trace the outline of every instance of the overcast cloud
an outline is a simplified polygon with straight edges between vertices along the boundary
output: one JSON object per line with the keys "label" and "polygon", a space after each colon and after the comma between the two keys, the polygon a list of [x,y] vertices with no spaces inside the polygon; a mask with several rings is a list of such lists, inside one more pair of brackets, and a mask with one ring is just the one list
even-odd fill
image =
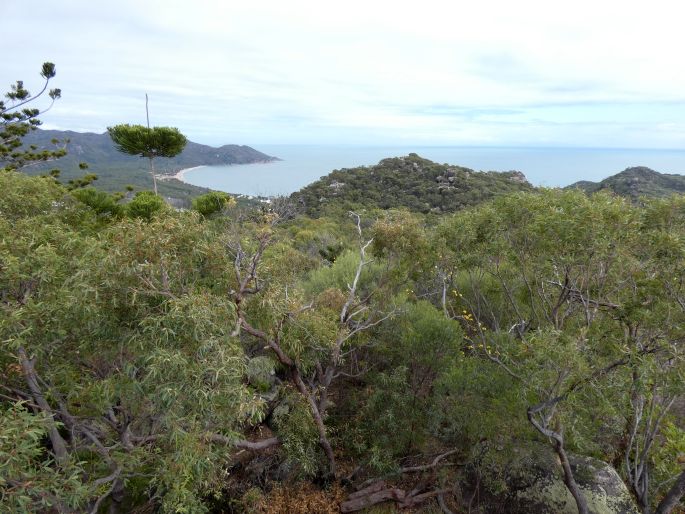
{"label": "overcast cloud", "polygon": [[116,123],[144,123],[144,94],[149,93],[152,124],[176,126],[193,140],[209,144],[314,143],[533,146],[579,146],[681,148],[685,145],[685,32],[681,27],[685,9],[676,1],[496,1],[297,1],[81,1],[37,2],[6,0],[0,10],[6,49],[0,71],[0,85],[6,90],[15,79],[23,79],[30,90],[40,88],[39,65],[48,59],[58,66],[54,86],[62,89],[63,97],[44,118],[44,127],[99,132]]}

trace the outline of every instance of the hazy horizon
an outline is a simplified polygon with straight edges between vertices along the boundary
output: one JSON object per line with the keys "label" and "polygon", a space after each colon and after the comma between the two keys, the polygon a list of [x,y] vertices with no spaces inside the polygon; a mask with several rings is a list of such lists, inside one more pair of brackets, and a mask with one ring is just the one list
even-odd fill
{"label": "hazy horizon", "polygon": [[176,126],[192,140],[204,144],[325,144],[421,146],[612,148],[678,149],[685,147],[685,71],[678,63],[685,38],[674,2],[656,1],[649,5],[582,1],[562,7],[532,0],[447,6],[436,0],[421,3],[350,1],[341,6],[294,0],[285,4],[270,0],[235,5],[204,0],[189,8],[184,2],[152,0],[142,4],[127,0],[111,4],[71,0],[27,10],[23,2],[9,0],[3,8],[5,39],[22,43],[6,54],[0,74],[0,85],[6,89],[18,78],[34,93],[41,87],[39,72],[42,61],[55,62],[58,73],[51,86],[61,88],[64,96],[43,118],[45,128],[102,133],[111,124],[145,122],[145,93],[149,93],[152,124]]}
{"label": "hazy horizon", "polygon": [[[192,142],[209,146],[218,147],[225,145],[232,145],[249,146],[255,149],[259,150],[258,146],[282,147],[308,147],[340,147],[363,148],[392,148],[405,149],[412,146],[423,148],[431,148],[500,149],[529,149],[552,150],[557,149],[570,150],[575,149],[592,151],[593,150],[632,150],[655,151],[685,151],[685,144],[681,147],[648,147],[626,146],[597,146],[531,145],[520,144],[516,145],[494,144],[428,144],[424,142],[368,143],[369,144],[347,142],[331,143],[318,143],[306,142],[288,143],[252,142],[232,142],[206,143],[190,139]],[[73,132],[83,134],[93,134],[102,135],[107,133],[106,129],[98,132],[90,130],[56,129],[41,125],[38,129],[47,130],[57,130],[65,132]]]}

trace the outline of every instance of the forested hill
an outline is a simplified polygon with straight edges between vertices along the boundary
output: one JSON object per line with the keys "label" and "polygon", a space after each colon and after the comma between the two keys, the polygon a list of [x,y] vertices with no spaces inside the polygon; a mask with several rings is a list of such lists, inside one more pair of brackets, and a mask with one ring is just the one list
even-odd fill
{"label": "forested hill", "polygon": [[685,192],[685,176],[681,175],[660,173],[649,168],[641,166],[628,168],[617,174],[609,177],[599,182],[582,181],[572,184],[567,188],[577,188],[589,193],[601,190],[609,190],[621,196],[629,197],[634,200],[642,196],[655,197],[665,197],[674,194],[681,194]]}
{"label": "forested hill", "polygon": [[[61,178],[67,180],[82,176],[85,172],[78,167],[81,162],[87,163],[89,167],[88,171],[99,175],[97,187],[111,191],[120,190],[127,184],[149,187],[150,176],[147,172],[147,160],[118,152],[108,134],[82,133],[70,131],[42,130],[38,129],[29,134],[24,140],[25,145],[35,145],[41,148],[52,147],[52,139],[67,141],[67,155],[56,161],[38,164],[22,170],[31,174],[40,174],[55,168],[61,170]],[[184,168],[203,165],[226,165],[254,163],[275,160],[276,158],[265,154],[245,145],[225,145],[217,148],[188,141],[182,153],[173,158],[157,158],[154,163],[158,173],[171,175]],[[182,187],[179,182],[176,187]]]}
{"label": "forested hill", "polygon": [[427,213],[453,212],[465,207],[478,204],[497,195],[519,191],[528,191],[534,189],[522,173],[514,171],[506,172],[478,172],[463,167],[436,163],[412,153],[407,156],[383,159],[376,166],[336,170],[290,196],[312,217],[337,211],[361,208],[383,208],[405,207],[413,211]]}

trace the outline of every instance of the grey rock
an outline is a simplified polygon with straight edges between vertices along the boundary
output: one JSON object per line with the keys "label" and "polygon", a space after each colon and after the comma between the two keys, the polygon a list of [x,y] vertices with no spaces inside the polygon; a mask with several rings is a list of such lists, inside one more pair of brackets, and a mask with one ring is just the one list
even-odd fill
{"label": "grey rock", "polygon": [[[561,467],[555,453],[549,448],[540,445],[518,453],[517,457],[507,464],[505,473],[506,491],[490,499],[491,506],[485,506],[485,512],[501,512],[502,503],[506,504],[506,512],[513,514],[574,514],[578,513],[575,501],[563,481]],[[589,512],[593,514],[640,514],[638,509],[624,482],[613,467],[598,459],[569,454],[569,460],[576,480],[587,501]]]}

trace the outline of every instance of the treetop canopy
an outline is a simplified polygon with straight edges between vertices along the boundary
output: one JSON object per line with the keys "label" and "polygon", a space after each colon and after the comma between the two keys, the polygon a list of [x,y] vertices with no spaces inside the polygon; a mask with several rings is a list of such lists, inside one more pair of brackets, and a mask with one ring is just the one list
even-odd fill
{"label": "treetop canopy", "polygon": [[107,129],[109,134],[118,150],[124,153],[150,158],[159,157],[173,157],[179,154],[187,143],[187,139],[176,127],[154,127],[150,128],[140,125],[121,124]]}

